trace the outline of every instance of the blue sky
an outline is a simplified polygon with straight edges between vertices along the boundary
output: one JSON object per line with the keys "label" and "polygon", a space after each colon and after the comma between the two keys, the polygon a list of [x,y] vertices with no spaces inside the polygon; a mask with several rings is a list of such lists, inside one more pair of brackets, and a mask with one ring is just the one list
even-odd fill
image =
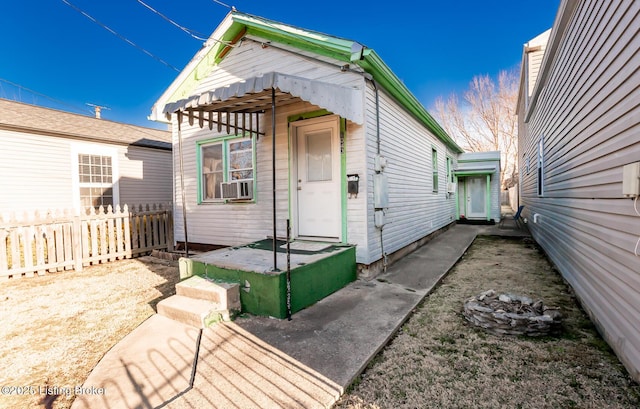
{"label": "blue sky", "polygon": [[[204,43],[193,38],[142,5],[141,1],[188,29],[208,37],[230,10],[214,0],[171,1],[167,0],[35,0],[6,2],[0,15],[0,97],[78,113],[92,114],[88,103],[110,107],[102,113],[105,119],[145,126],[159,127],[146,119],[153,104],[179,73],[155,59],[160,59],[181,70]],[[437,97],[462,92],[474,75],[487,74],[494,76],[501,70],[515,68],[519,64],[523,44],[552,26],[560,0],[476,0],[405,2],[375,1],[344,1],[326,0],[322,2],[236,0],[221,0],[240,11],[358,41],[375,50],[424,105],[429,109]],[[90,20],[64,2],[70,3],[155,56],[151,57]]]}

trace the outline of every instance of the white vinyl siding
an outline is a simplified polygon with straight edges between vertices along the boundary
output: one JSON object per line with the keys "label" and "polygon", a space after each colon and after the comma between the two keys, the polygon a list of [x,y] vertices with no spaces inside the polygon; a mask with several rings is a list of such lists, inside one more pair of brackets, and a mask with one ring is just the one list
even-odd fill
{"label": "white vinyl siding", "polygon": [[171,203],[173,194],[172,189],[173,168],[171,151],[134,146],[128,146],[118,150],[119,183],[119,203],[126,204]]}
{"label": "white vinyl siding", "polygon": [[85,142],[60,137],[0,130],[0,176],[0,213],[41,211],[45,212],[50,209],[80,209],[80,196],[78,154],[82,153],[106,156],[107,151],[112,160],[113,172],[113,183],[120,187],[113,193],[120,198],[114,197],[115,202],[120,204],[170,202],[172,193],[171,184],[171,152],[148,148]]}
{"label": "white vinyl siding", "polygon": [[256,77],[269,72],[278,72],[326,82],[331,84],[362,87],[363,79],[360,75],[350,72],[342,72],[339,67],[345,64],[343,62],[327,59],[332,64],[323,64],[290,52],[272,47],[263,48],[260,44],[250,41],[243,41],[226,56],[209,76],[201,80],[194,89],[189,90],[189,95],[180,95],[173,99],[185,98],[228,85],[239,81],[244,78]]}
{"label": "white vinyl siding", "polygon": [[[528,116],[528,127],[520,133],[519,146],[525,156],[535,158],[540,136],[544,135],[543,197],[537,194],[537,171],[522,176],[522,201],[532,234],[571,285],[580,301],[610,345],[636,381],[640,380],[640,261],[633,251],[638,239],[639,218],[633,210],[633,202],[622,197],[622,166],[640,159],[640,70],[640,40],[637,28],[640,24],[640,2],[579,1],[566,15],[568,23],[566,29],[556,30],[560,36],[554,44],[553,34],[546,52],[555,51],[554,58],[543,61],[546,83],[537,85],[537,105],[529,112],[520,112],[519,116]],[[537,223],[531,223],[534,214],[538,214]],[[569,3],[562,1],[561,9]]]}
{"label": "white vinyl siding", "polygon": [[0,192],[0,213],[19,212],[38,210],[74,208],[72,178],[73,172],[77,172],[77,167],[72,169],[71,151],[69,141],[62,138],[55,138],[39,135],[10,131],[0,130]]}
{"label": "white vinyl siding", "polygon": [[[432,147],[446,156],[447,148],[441,141],[427,131],[424,126],[402,108],[381,89],[379,93],[380,109],[380,154],[387,159],[387,165],[384,171],[388,178],[389,198],[389,207],[385,211],[386,224],[381,232],[374,224],[373,182],[374,158],[377,152],[375,94],[372,86],[367,85],[367,121],[366,125],[367,143],[367,195],[368,199],[367,212],[368,218],[367,257],[358,261],[365,264],[370,264],[382,258],[381,233],[385,253],[390,254],[453,222],[455,217],[455,201],[446,199],[446,195],[433,195],[433,187]],[[445,161],[439,161],[438,172],[445,175],[446,169]]]}
{"label": "white vinyl siding", "polygon": [[[187,214],[189,241],[197,243],[237,245],[263,239],[272,235],[272,167],[271,111],[267,110],[260,118],[261,131],[267,133],[255,140],[255,180],[254,201],[231,206],[194,206],[197,202],[198,174],[196,167],[196,142],[225,135],[210,130],[206,127],[201,130],[197,124],[190,127],[185,119],[182,126]],[[272,47],[263,48],[252,41],[244,41],[230,52],[214,71],[200,82],[196,88],[188,91],[190,96],[236,82],[244,78],[258,76],[263,73],[275,71],[357,88],[364,89],[364,78],[357,74],[339,71],[340,61],[333,61],[334,67]],[[367,258],[367,224],[366,195],[363,191],[367,182],[364,148],[364,127],[347,121],[345,145],[346,155],[346,174],[360,174],[360,195],[347,199],[347,213],[346,242],[356,245],[356,256],[358,263]],[[277,235],[283,238],[286,234],[286,219],[290,217],[289,208],[290,187],[289,183],[290,147],[288,121],[289,116],[318,110],[322,108],[303,102],[276,107],[276,191]],[[177,146],[177,123],[174,115],[173,125],[175,177],[174,182],[176,215],[182,215],[182,206],[180,176],[178,171],[179,153]],[[185,240],[182,216],[175,218],[175,236],[177,241]]]}

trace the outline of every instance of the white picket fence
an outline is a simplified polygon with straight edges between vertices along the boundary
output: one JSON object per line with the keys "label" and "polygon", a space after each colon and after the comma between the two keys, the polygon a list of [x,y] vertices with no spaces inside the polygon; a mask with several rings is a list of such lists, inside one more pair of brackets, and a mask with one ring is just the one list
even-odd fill
{"label": "white picket fence", "polygon": [[115,211],[110,205],[106,210],[101,206],[97,211],[91,207],[86,214],[78,214],[69,210],[48,212],[44,215],[37,213],[23,215],[19,219],[14,213],[5,221],[0,214],[0,279],[26,277],[73,269],[80,271],[85,266],[129,258],[148,253],[155,249],[173,250],[173,223],[171,206],[154,205],[116,206]]}

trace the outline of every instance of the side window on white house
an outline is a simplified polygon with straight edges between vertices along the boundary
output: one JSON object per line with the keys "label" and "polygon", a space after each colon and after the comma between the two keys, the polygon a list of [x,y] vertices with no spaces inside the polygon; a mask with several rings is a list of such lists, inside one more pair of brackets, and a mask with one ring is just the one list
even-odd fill
{"label": "side window on white house", "polygon": [[543,196],[544,192],[544,136],[542,136],[538,144],[538,155],[537,178],[537,192],[538,196]]}
{"label": "side window on white house", "polygon": [[[201,202],[211,202],[220,201],[228,197],[223,194],[223,183],[248,181],[252,190],[255,168],[253,140],[249,138],[237,138],[230,138],[198,142],[198,152],[200,160],[199,179],[199,197]],[[244,188],[240,187],[241,193],[247,193]]]}
{"label": "side window on white house", "polygon": [[438,191],[438,167],[437,150],[434,148],[432,148],[432,175],[433,193],[437,193]]}
{"label": "side window on white house", "polygon": [[82,208],[95,207],[113,205],[114,203],[112,157],[92,154],[78,154],[78,174],[80,201]]}

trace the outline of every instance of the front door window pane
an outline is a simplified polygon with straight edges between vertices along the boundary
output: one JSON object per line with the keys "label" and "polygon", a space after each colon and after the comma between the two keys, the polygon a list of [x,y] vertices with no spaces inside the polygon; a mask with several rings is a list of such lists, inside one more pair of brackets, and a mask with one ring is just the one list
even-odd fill
{"label": "front door window pane", "polygon": [[307,154],[307,181],[311,182],[318,181],[327,181],[332,179],[332,166],[331,143],[331,130],[306,134]]}

